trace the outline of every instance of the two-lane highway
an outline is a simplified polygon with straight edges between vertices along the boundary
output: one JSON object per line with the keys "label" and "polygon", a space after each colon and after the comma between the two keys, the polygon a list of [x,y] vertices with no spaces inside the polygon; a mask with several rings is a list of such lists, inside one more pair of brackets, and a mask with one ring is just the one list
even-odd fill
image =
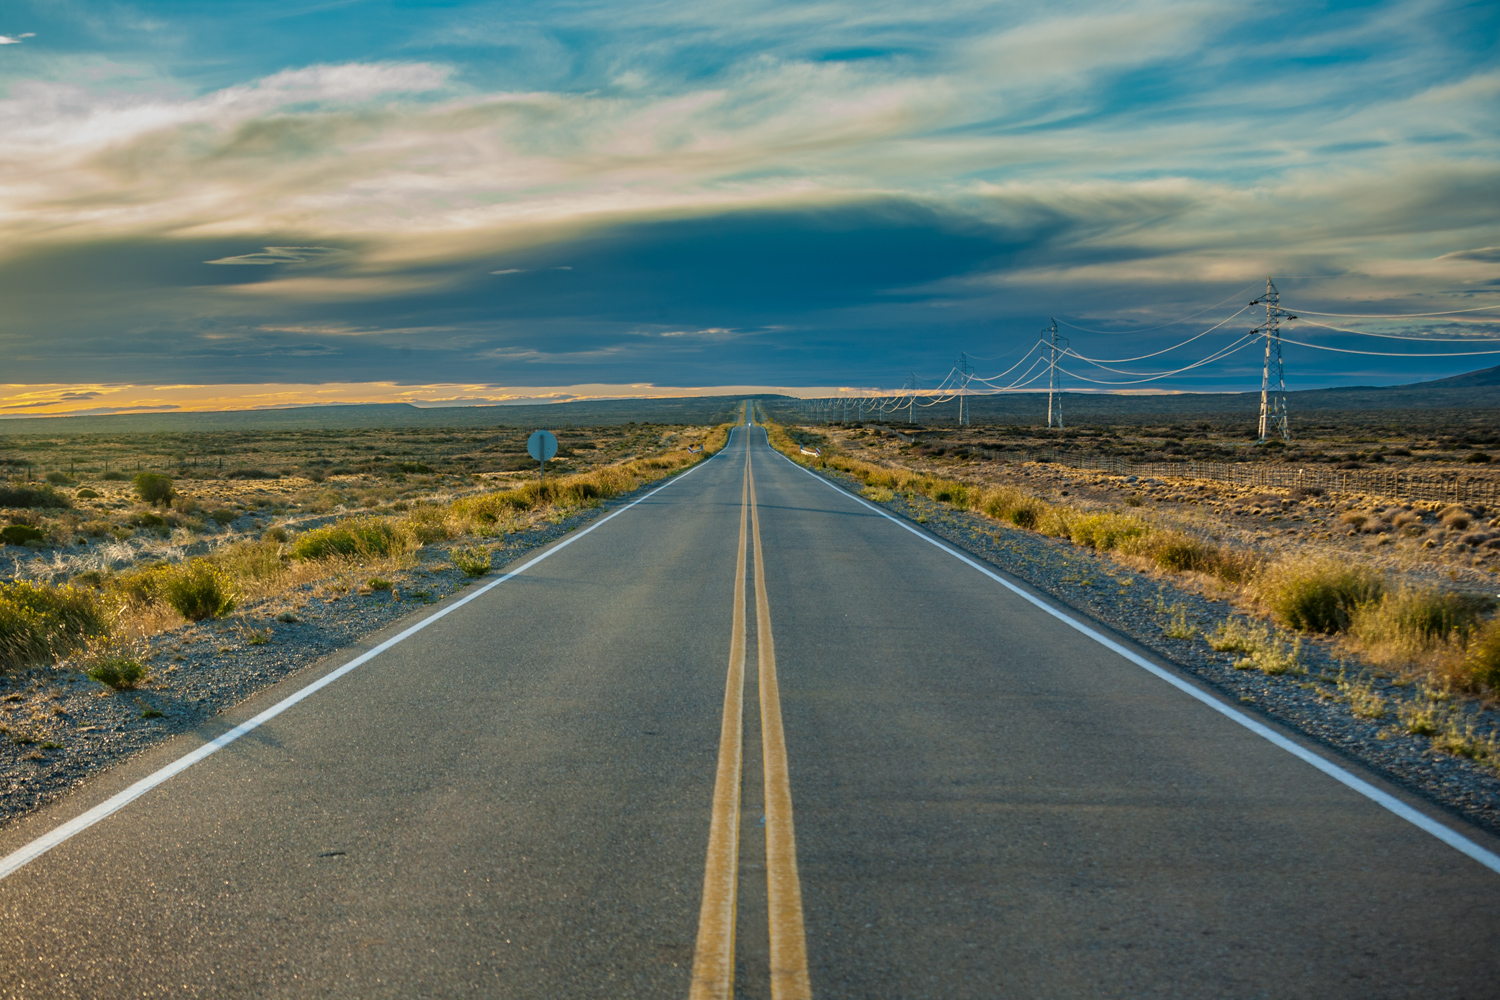
{"label": "two-lane highway", "polygon": [[[738,427],[724,452],[389,647],[200,760],[0,878],[0,995],[34,997],[906,997],[1491,997],[1500,971],[1500,875],[770,450],[760,427]],[[0,857],[9,856],[217,735],[179,739],[0,833]],[[260,696],[234,722],[277,704],[354,654]]]}

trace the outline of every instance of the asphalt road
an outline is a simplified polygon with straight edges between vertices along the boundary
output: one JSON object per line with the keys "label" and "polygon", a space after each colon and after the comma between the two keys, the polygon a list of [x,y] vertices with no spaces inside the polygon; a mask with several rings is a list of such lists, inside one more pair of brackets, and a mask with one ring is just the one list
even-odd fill
{"label": "asphalt road", "polygon": [[[0,997],[708,997],[732,981],[734,996],[823,997],[1492,997],[1500,994],[1500,875],[1149,673],[770,451],[760,428],[739,428],[721,455],[391,648],[0,880]],[[65,800],[0,832],[3,857],[219,734],[184,737],[93,781]],[[348,654],[257,697],[223,727],[251,716],[347,660]],[[724,723],[739,699],[743,725]]]}

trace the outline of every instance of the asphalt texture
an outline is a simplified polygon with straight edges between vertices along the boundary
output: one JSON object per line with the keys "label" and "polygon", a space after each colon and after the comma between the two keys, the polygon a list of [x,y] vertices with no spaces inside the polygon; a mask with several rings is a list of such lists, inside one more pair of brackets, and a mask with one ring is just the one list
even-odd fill
{"label": "asphalt texture", "polygon": [[[811,984],[815,997],[1492,997],[1500,993],[1500,877],[1072,629],[768,449],[762,429],[739,427],[721,455],[369,662],[0,881],[0,997],[687,997],[698,921],[728,658],[745,450],[752,450],[789,764]],[[769,997],[759,708],[753,667],[747,673],[735,995]],[[277,685],[218,724],[160,747],[0,832],[2,857],[346,661],[358,648]],[[754,601],[748,643],[755,662]]]}

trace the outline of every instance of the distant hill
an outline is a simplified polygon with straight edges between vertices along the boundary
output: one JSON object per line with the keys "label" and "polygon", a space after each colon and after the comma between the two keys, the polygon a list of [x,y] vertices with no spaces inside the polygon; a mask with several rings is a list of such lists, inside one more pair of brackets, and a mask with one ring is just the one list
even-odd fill
{"label": "distant hill", "polygon": [[344,430],[374,428],[435,428],[471,429],[489,427],[556,427],[620,424],[630,422],[710,424],[729,420],[735,407],[746,397],[738,395],[655,399],[590,400],[544,404],[420,408],[407,404],[336,404],[279,409],[19,418],[0,420],[0,435],[180,433],[255,430]]}
{"label": "distant hill", "polygon": [[1480,387],[1500,387],[1500,366],[1489,368],[1441,379],[1405,385],[1398,388],[1457,388]]}
{"label": "distant hill", "polygon": [[[546,404],[422,408],[404,404],[326,405],[282,409],[0,419],[0,435],[125,434],[269,430],[344,430],[386,428],[476,429],[490,427],[554,428],[638,422],[711,424],[730,420],[736,406],[745,398],[761,399],[775,412],[791,412],[797,401],[777,394],[751,397],[735,395],[655,399],[588,400]],[[1287,394],[1290,416],[1342,414],[1361,423],[1419,414],[1424,423],[1442,422],[1446,418],[1500,420],[1500,366],[1442,379],[1389,387],[1361,386],[1294,391]],[[1131,423],[1201,419],[1219,423],[1254,422],[1259,411],[1259,393],[1186,393],[1151,395],[1063,392],[1062,409],[1068,423]],[[970,398],[975,423],[1046,423],[1047,394],[1032,392]],[[918,423],[952,423],[956,416],[955,402],[914,410]]]}

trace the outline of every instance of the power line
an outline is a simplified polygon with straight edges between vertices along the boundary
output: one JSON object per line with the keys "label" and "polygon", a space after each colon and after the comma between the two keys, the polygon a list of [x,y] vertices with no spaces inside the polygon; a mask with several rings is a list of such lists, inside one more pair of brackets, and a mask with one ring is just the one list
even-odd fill
{"label": "power line", "polygon": [[1317,315],[1321,316],[1345,318],[1384,319],[1409,318],[1421,318],[1454,315],[1500,309],[1500,303],[1492,305],[1440,312],[1408,314],[1351,314],[1335,313],[1298,309],[1299,314]]}
{"label": "power line", "polygon": [[1258,287],[1257,282],[1197,312],[1157,327],[1140,328],[1132,330],[1110,331],[1095,330],[1081,327],[1066,321],[1058,321],[1071,328],[1085,332],[1111,336],[1125,334],[1151,332],[1184,323],[1216,308],[1225,303],[1241,297],[1246,293]]}
{"label": "power line", "polygon": [[1096,359],[1073,353],[1073,356],[1091,363],[1104,362],[1121,363],[1142,360],[1161,355],[1193,342],[1223,326],[1252,307],[1253,303],[1246,305],[1233,314],[1206,330],[1170,347],[1145,355],[1137,357],[1117,359]]}
{"label": "power line", "polygon": [[1410,354],[1406,353],[1380,352],[1346,349],[1306,343],[1283,338],[1286,343],[1318,350],[1350,354],[1373,356],[1415,358],[1434,358],[1457,357],[1500,354],[1500,349],[1481,351],[1457,352],[1451,352],[1439,354],[1431,353]]}
{"label": "power line", "polygon": [[1378,338],[1422,342],[1451,343],[1460,343],[1478,341],[1500,340],[1500,336],[1478,336],[1447,338],[1443,337],[1421,337],[1396,334],[1387,334],[1343,328],[1300,317],[1301,321],[1326,329],[1348,334]]}

